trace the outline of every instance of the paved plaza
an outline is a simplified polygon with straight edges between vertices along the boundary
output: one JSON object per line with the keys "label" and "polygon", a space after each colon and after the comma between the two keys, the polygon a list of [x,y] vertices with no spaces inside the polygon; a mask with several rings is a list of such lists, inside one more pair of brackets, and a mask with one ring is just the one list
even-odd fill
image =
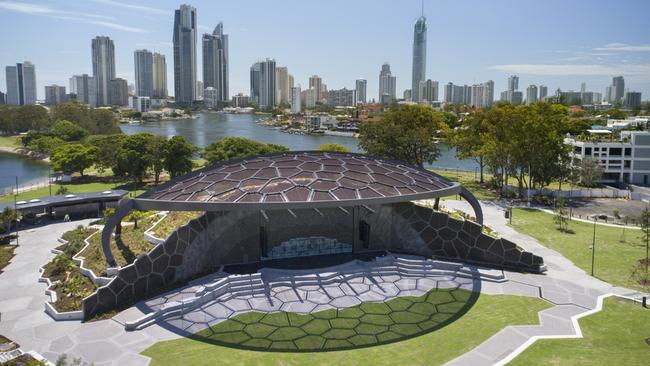
{"label": "paved plaza", "polygon": [[[578,333],[572,318],[597,308],[601,296],[613,293],[630,296],[634,295],[633,291],[616,287],[589,276],[558,253],[542,246],[531,237],[518,233],[508,226],[498,203],[483,203],[485,222],[502,236],[543,257],[548,270],[543,276],[515,272],[479,269],[469,266],[429,265],[419,278],[411,273],[383,275],[377,268],[394,264],[398,257],[388,256],[373,262],[356,261],[322,270],[294,270],[262,269],[260,279],[265,288],[261,293],[237,296],[223,301],[207,301],[178,315],[163,317],[134,331],[125,331],[125,324],[176,301],[190,299],[206,292],[210,285],[224,278],[228,274],[218,273],[199,279],[182,288],[140,303],[107,320],[84,323],[77,321],[55,321],[44,313],[45,285],[38,282],[38,268],[53,258],[52,250],[61,234],[87,221],[53,224],[21,232],[20,244],[11,263],[0,276],[0,333],[19,343],[23,350],[35,350],[52,361],[64,353],[71,357],[81,357],[98,365],[148,365],[149,359],[138,354],[158,341],[178,338],[218,323],[236,314],[252,310],[263,311],[282,310],[301,313],[310,313],[326,309],[351,307],[362,302],[382,302],[396,297],[421,295],[434,288],[461,288],[489,294],[508,294],[542,298],[555,305],[540,313],[540,326],[508,326],[471,351],[452,361],[449,365],[485,365],[503,363],[537,337],[552,336],[574,336]],[[444,206],[465,210],[470,208],[465,202],[445,201]],[[423,268],[427,266],[424,260],[406,256],[412,267],[419,263]]]}

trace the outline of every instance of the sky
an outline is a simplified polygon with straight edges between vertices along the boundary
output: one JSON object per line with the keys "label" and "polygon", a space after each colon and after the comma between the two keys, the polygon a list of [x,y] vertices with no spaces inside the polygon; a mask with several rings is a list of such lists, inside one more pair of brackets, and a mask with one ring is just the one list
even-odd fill
{"label": "sky", "polygon": [[[643,100],[650,100],[650,34],[647,27],[647,16],[650,12],[650,0],[621,0],[616,2],[597,0],[424,0],[424,11],[428,26],[426,76],[442,85],[451,82],[455,84],[472,84],[494,79],[496,94],[505,89],[507,77],[512,74],[520,75],[519,89],[524,90],[530,84],[546,84],[550,90],[580,90],[580,82],[586,82],[587,90],[604,93],[613,76],[624,75],[627,90],[643,92]],[[197,37],[197,76],[201,79],[201,34],[210,33],[220,20],[229,36],[230,70],[230,94],[249,93],[249,68],[256,60],[268,57],[275,58],[278,65],[287,66],[297,83],[308,86],[308,77],[317,73],[329,89],[354,88],[355,78],[368,79],[368,98],[377,98],[378,76],[382,63],[388,62],[397,79],[398,97],[411,83],[413,25],[421,13],[421,2],[417,0],[265,0],[229,1],[187,0],[197,11],[199,33]],[[115,43],[117,76],[134,83],[133,50],[145,48],[163,53],[167,58],[169,92],[173,95],[173,74],[172,32],[174,11],[182,2],[163,0],[70,0],[0,1],[0,68],[27,60],[35,64],[39,99],[44,99],[44,86],[54,84],[68,86],[68,78],[74,74],[91,73],[91,39],[99,35],[109,36]],[[5,72],[0,72],[0,91],[6,91]]]}

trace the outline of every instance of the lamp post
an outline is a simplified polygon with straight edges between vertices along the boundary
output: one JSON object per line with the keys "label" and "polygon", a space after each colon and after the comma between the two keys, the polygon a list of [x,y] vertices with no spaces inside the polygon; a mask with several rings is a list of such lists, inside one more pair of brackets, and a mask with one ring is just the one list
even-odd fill
{"label": "lamp post", "polygon": [[[16,216],[16,218],[18,217],[17,204],[18,184],[18,176],[16,176],[15,179],[16,188],[14,194],[14,212]],[[18,247],[19,243],[18,224],[18,219],[16,219],[16,244]],[[9,226],[10,227],[11,226],[11,222],[10,221]],[[10,228],[9,231],[10,233]]]}
{"label": "lamp post", "polygon": [[593,232],[592,245],[592,251],[591,276],[594,276],[594,268],[595,258],[596,244],[595,240],[596,236],[596,228],[597,216],[594,216]]}

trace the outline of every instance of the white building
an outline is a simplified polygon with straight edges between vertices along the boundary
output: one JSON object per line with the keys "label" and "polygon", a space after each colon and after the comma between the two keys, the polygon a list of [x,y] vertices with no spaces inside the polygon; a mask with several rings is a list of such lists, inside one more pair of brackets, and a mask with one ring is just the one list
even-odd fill
{"label": "white building", "polygon": [[31,62],[27,61],[22,63],[18,63],[14,66],[6,66],[6,85],[7,89],[6,104],[19,105],[34,104],[37,99],[35,67]]}
{"label": "white building", "polygon": [[[602,181],[606,183],[629,183],[647,186],[650,185],[650,131],[622,131],[618,139],[611,139],[607,137],[601,138],[596,137],[590,140],[579,140],[569,137],[565,138],[565,143],[573,147],[572,155],[576,160],[591,159],[599,162],[604,172]],[[595,134],[600,132],[609,136],[612,132],[604,130],[590,130]]]}
{"label": "white building", "polygon": [[219,94],[217,89],[213,87],[208,87],[204,89],[203,96],[204,104],[206,108],[214,109],[218,107],[219,101]]}
{"label": "white building", "polygon": [[357,79],[355,83],[356,96],[356,100],[355,103],[367,104],[367,81],[364,79]]}
{"label": "white building", "polygon": [[301,88],[299,84],[298,86],[292,87],[291,90],[291,113],[296,114],[301,113]]}

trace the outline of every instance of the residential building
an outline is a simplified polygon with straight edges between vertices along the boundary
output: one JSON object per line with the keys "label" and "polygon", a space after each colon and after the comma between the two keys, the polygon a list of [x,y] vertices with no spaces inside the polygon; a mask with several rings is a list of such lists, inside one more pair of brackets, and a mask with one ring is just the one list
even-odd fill
{"label": "residential building", "polygon": [[291,113],[296,114],[301,113],[301,96],[300,98],[301,93],[301,89],[300,85],[291,88]]}
{"label": "residential building", "polygon": [[625,90],[625,82],[623,76],[616,76],[618,77],[613,77],[612,82],[611,103],[623,103],[625,95],[624,96]]}
{"label": "residential building", "polygon": [[316,105],[317,100],[318,102],[318,97],[319,93],[316,89],[311,88],[305,91],[305,104],[306,108],[314,108]]}
{"label": "residential building", "polygon": [[529,85],[526,91],[526,104],[530,105],[531,104],[536,103],[538,100],[538,90],[537,86],[530,84],[532,85]]}
{"label": "residential building", "polygon": [[467,85],[455,85],[450,82],[445,85],[444,102],[448,104],[464,104],[469,105],[471,101],[471,88]]}
{"label": "residential building", "polygon": [[367,102],[367,80],[363,79],[358,79],[355,81],[356,99],[355,104],[361,103],[362,104],[366,104]]}
{"label": "residential building", "polygon": [[96,105],[101,106],[112,105],[109,96],[109,82],[114,79],[116,74],[115,65],[115,58],[114,43],[109,37],[103,36],[98,36],[92,40],[92,59],[93,77],[96,84],[95,90],[96,94]]}
{"label": "residential building", "polygon": [[52,105],[64,103],[68,102],[68,97],[66,93],[66,86],[51,85],[49,86],[45,86],[45,104]]}
{"label": "residential building", "polygon": [[389,104],[391,101],[396,99],[396,77],[392,75],[389,64],[385,62],[382,66],[379,77],[379,99],[380,103],[385,104]]}
{"label": "residential building", "polygon": [[415,101],[429,103],[436,101],[438,101],[439,85],[438,81],[434,81],[429,79],[428,80],[420,82],[418,86],[419,91],[417,95],[420,97],[417,100],[414,98],[412,93],[412,100]]}
{"label": "residential building", "polygon": [[566,138],[565,143],[573,146],[572,155],[576,160],[593,159],[601,165],[604,173],[601,181],[605,183],[629,183],[647,186],[650,185],[650,131],[620,131],[620,138],[616,140],[609,138],[601,140],[597,138],[590,140],[581,140],[573,138]]}
{"label": "residential building", "polygon": [[518,92],[519,78],[517,75],[511,75],[508,79],[507,86],[507,90],[501,93],[501,101],[510,103],[516,105],[523,103],[523,93],[519,91]]}
{"label": "residential building", "polygon": [[217,89],[211,86],[209,86],[204,89],[203,96],[204,104],[206,108],[215,109],[219,107],[219,97]]}
{"label": "residential building", "polygon": [[203,82],[205,88],[211,87],[215,88],[217,94],[216,99],[218,103],[223,104],[229,100],[229,70],[228,47],[228,35],[223,33],[223,23],[220,22],[215,28],[212,34],[204,34],[202,39],[203,51]]}
{"label": "residential building", "polygon": [[195,99],[198,100],[203,100],[203,96],[204,88],[203,82],[201,80],[197,80],[196,84],[196,88]]}
{"label": "residential building", "polygon": [[154,86],[153,53],[145,49],[144,49],[134,51],[135,75],[135,95],[153,97],[154,95]]}
{"label": "residential building", "polygon": [[631,109],[640,108],[641,106],[641,99],[642,95],[641,92],[627,92],[625,93],[624,102],[624,106]]}
{"label": "residential building", "polygon": [[128,90],[128,84],[126,80],[119,78],[108,81],[108,93],[109,105],[118,106],[128,106],[128,99],[129,95]]}
{"label": "residential building", "polygon": [[312,75],[309,79],[309,89],[313,89],[317,91],[316,101],[320,101],[327,96],[323,94],[324,89],[322,83],[322,79],[317,75]]}
{"label": "residential building", "polygon": [[344,87],[344,88],[337,90],[329,90],[327,99],[329,104],[335,106],[351,106],[355,105],[355,90],[351,90]]}
{"label": "residential building", "polygon": [[548,95],[548,87],[544,85],[540,85],[538,88],[539,96],[538,100],[544,100]]}
{"label": "residential building", "polygon": [[277,66],[276,69],[276,83],[277,87],[276,94],[278,99],[278,103],[290,103],[291,99],[291,92],[293,78],[288,72],[288,68],[284,66]]}
{"label": "residential building", "polygon": [[[469,105],[470,105],[476,108],[486,108],[492,105],[494,100],[494,83],[491,79],[481,84],[475,84],[470,87]],[[518,93],[521,95],[521,92]]]}
{"label": "residential building", "polygon": [[17,105],[21,105],[34,104],[37,99],[35,67],[31,62],[27,61],[22,63],[18,63],[14,66],[6,66],[6,85],[7,89],[6,104]]}
{"label": "residential building", "polygon": [[422,96],[420,94],[420,83],[426,80],[426,53],[427,31],[426,19],[423,15],[419,17],[414,26],[413,46],[412,69],[412,75],[411,100],[415,102],[419,102],[423,100]]}
{"label": "residential building", "polygon": [[185,4],[175,11],[175,15],[173,31],[174,71],[174,93],[176,102],[181,103],[191,103],[196,99],[197,83],[196,47],[197,27],[196,8]]}
{"label": "residential building", "polygon": [[80,75],[75,75],[71,77],[69,81],[70,85],[70,92],[76,95],[76,100],[84,104],[86,104],[92,107],[96,106],[96,83],[93,77],[86,74]]}
{"label": "residential building", "polygon": [[240,108],[249,106],[249,96],[242,93],[239,93],[232,97],[232,99],[231,103],[233,107],[240,107]]}
{"label": "residential building", "polygon": [[514,91],[518,90],[519,78],[517,75],[511,75],[508,79],[507,86],[508,84],[508,89],[506,89],[510,91]]}
{"label": "residential building", "polygon": [[129,104],[128,102],[129,107],[138,111],[139,112],[144,113],[149,111],[151,107],[151,98],[147,96],[129,96],[128,98]]}
{"label": "residential building", "polygon": [[412,100],[412,90],[410,89],[405,89],[403,92],[402,99],[406,102],[411,102]]}
{"label": "residential building", "polygon": [[168,97],[167,80],[167,71],[166,60],[165,56],[159,53],[153,53],[153,94],[154,98],[163,99]]}
{"label": "residential building", "polygon": [[264,109],[268,108],[272,108],[277,104],[276,93],[276,63],[274,59],[267,58],[265,61],[259,61],[252,65],[250,70],[251,96],[260,108]]}

